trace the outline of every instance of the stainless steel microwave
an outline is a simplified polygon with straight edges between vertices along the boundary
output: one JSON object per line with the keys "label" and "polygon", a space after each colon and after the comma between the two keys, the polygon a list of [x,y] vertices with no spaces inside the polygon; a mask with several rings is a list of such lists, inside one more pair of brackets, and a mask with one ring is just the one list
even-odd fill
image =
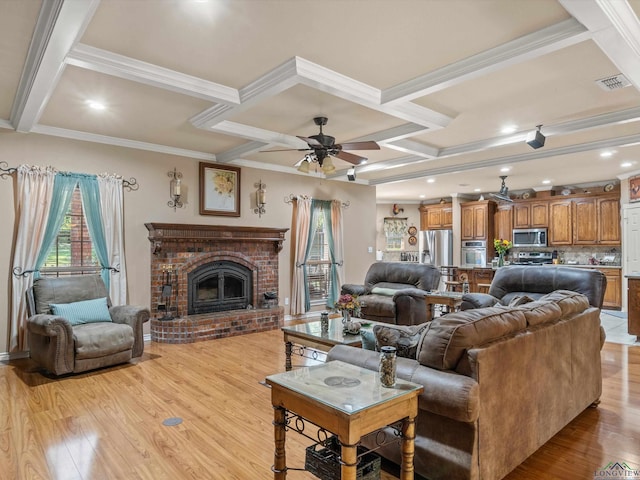
{"label": "stainless steel microwave", "polygon": [[547,228],[531,228],[527,229],[513,229],[513,247],[547,247]]}

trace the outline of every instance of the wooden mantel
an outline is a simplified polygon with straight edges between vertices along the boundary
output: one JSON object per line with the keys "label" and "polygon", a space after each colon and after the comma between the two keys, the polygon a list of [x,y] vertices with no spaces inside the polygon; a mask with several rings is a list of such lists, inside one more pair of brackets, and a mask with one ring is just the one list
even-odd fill
{"label": "wooden mantel", "polygon": [[163,242],[189,242],[198,241],[205,242],[209,240],[222,240],[234,242],[273,242],[275,250],[278,254],[282,250],[284,238],[288,228],[272,228],[237,226],[214,225],[177,224],[169,223],[146,223],[145,225],[149,232],[148,238],[154,247],[154,254],[161,251]]}

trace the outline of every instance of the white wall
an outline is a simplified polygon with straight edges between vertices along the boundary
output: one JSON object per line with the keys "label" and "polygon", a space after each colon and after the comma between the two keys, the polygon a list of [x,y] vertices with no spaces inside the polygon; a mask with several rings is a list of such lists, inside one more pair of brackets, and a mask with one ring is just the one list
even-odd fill
{"label": "white wall", "polygon": [[[290,194],[302,194],[321,199],[339,199],[351,205],[344,210],[345,242],[345,281],[349,283],[361,283],[370,264],[375,261],[375,252],[368,253],[367,246],[376,246],[376,219],[375,188],[350,182],[330,181],[305,175],[292,175],[242,167],[241,173],[241,217],[200,216],[198,204],[198,176],[199,160],[195,159],[34,134],[22,134],[6,130],[0,132],[0,160],[13,167],[23,164],[50,165],[60,170],[95,174],[104,172],[121,174],[124,178],[135,177],[140,185],[139,191],[125,192],[125,234],[129,303],[147,305],[150,301],[150,244],[144,223],[154,222],[253,226],[291,228],[292,205],[284,203],[284,198]],[[0,282],[0,290],[4,299],[0,304],[0,353],[8,350],[10,303],[11,269],[15,223],[14,178],[0,180],[0,203],[5,206],[0,213],[0,221],[4,228],[0,232]],[[287,232],[280,260],[279,298],[282,306],[286,297],[291,297],[291,232]],[[169,179],[166,173],[175,167],[183,173],[182,185],[186,188],[185,207],[176,211],[166,206],[169,199]],[[267,186],[267,200],[266,213],[260,218],[253,211],[256,189],[254,185],[260,178]]]}

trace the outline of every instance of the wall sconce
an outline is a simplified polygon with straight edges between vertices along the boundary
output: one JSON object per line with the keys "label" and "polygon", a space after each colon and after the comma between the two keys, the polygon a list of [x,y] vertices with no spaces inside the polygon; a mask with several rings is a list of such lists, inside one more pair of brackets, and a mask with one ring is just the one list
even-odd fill
{"label": "wall sconce", "polygon": [[266,204],[266,186],[261,180],[253,185],[257,188],[256,195],[256,208],[254,209],[254,213],[258,214],[260,218],[262,214],[267,213],[265,208]]}
{"label": "wall sconce", "polygon": [[171,179],[170,184],[170,194],[171,200],[167,202],[168,206],[174,209],[174,212],[178,208],[183,208],[183,203],[181,200],[182,193],[181,192],[181,183],[182,173],[176,171],[176,167],[174,170],[167,173],[168,177],[172,178]]}

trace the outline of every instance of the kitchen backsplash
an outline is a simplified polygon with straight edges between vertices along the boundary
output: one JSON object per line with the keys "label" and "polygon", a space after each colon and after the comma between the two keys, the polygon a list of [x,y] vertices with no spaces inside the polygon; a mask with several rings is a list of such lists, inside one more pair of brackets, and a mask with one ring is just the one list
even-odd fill
{"label": "kitchen backsplash", "polygon": [[[568,246],[564,247],[526,248],[512,248],[505,258],[510,261],[521,251],[551,252],[557,250],[560,263],[565,264],[569,264],[588,265],[592,263],[591,258],[595,259],[593,263],[602,265],[617,266],[621,266],[621,249],[618,247],[606,246]],[[383,251],[379,250],[377,255],[378,261],[419,261],[420,254],[417,250],[395,251]]]}

